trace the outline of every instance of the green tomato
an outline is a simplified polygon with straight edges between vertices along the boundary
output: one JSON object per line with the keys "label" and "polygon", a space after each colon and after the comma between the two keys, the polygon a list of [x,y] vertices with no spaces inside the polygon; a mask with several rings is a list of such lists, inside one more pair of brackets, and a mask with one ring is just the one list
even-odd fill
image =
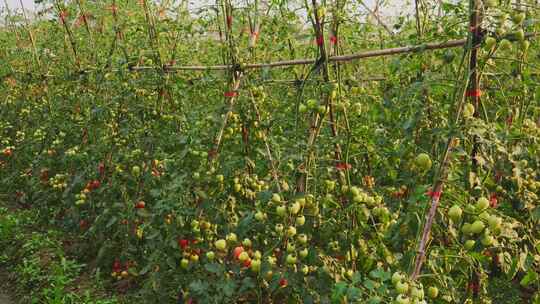
{"label": "green tomato", "polygon": [[300,244],[306,245],[305,244],[307,243],[308,239],[306,234],[299,234],[297,238]]}
{"label": "green tomato", "polygon": [[301,205],[297,202],[295,202],[289,206],[289,212],[292,214],[296,214],[300,211],[301,207]]}
{"label": "green tomato", "polygon": [[433,299],[437,298],[438,297],[439,291],[437,287],[433,286],[432,286],[428,288],[428,296]]}
{"label": "green tomato", "polygon": [[410,303],[410,299],[407,297],[401,294],[396,297],[395,302],[397,304],[408,304]]}
{"label": "green tomato", "polygon": [[242,241],[242,244],[243,246],[248,248],[252,246],[252,241],[250,239],[246,238]]}
{"label": "green tomato", "polygon": [[473,234],[477,234],[481,233],[484,229],[485,228],[485,224],[480,220],[477,220],[471,224],[471,231]]}
{"label": "green tomato", "polygon": [[261,268],[261,260],[259,259],[255,259],[251,261],[250,269],[254,272],[259,272]]}
{"label": "green tomato", "polygon": [[476,242],[475,240],[467,240],[464,245],[464,246],[466,250],[470,250],[475,246]]}
{"label": "green tomato", "polygon": [[257,221],[263,221],[265,219],[265,215],[262,211],[258,211],[254,214],[256,215],[254,216]]}
{"label": "green tomato", "polygon": [[508,40],[506,39],[502,39],[499,44],[499,49],[504,50],[510,50],[512,47],[512,43]]}
{"label": "green tomato", "polygon": [[395,285],[400,282],[404,279],[404,276],[399,272],[394,272],[391,279],[392,283]]}
{"label": "green tomato", "polygon": [[475,109],[473,104],[471,103],[466,103],[463,107],[463,116],[465,119],[469,119],[472,118],[475,112]]}
{"label": "green tomato", "polygon": [[395,286],[397,293],[403,295],[407,293],[409,289],[409,287],[408,283],[404,282],[398,282]]}
{"label": "green tomato", "polygon": [[137,177],[140,176],[141,170],[142,169],[138,166],[133,166],[132,168],[132,172],[133,176]]}
{"label": "green tomato", "polygon": [[491,50],[495,46],[497,42],[496,38],[492,37],[487,37],[485,40],[485,47],[487,50]]}
{"label": "green tomato", "polygon": [[290,226],[287,230],[287,235],[288,237],[292,237],[296,235],[297,231],[295,227],[294,226]]}
{"label": "green tomato", "polygon": [[238,260],[242,262],[243,262],[249,259],[249,254],[245,251],[241,252],[238,256]]}
{"label": "green tomato", "polygon": [[271,200],[276,203],[280,203],[281,201],[281,196],[279,194],[275,193],[272,196]]}
{"label": "green tomato", "polygon": [[424,297],[424,293],[423,289],[413,286],[411,289],[411,297],[415,298],[416,299],[423,299]]}
{"label": "green tomato", "polygon": [[181,261],[181,267],[185,269],[187,269],[189,265],[189,260],[185,258],[184,257]]}
{"label": "green tomato", "polygon": [[306,102],[308,108],[312,110],[315,110],[317,108],[318,104],[317,100],[313,99],[311,99]]}
{"label": "green tomato", "polygon": [[471,228],[471,224],[469,223],[464,223],[461,228],[461,230],[463,234],[468,235],[472,233]]}
{"label": "green tomato", "polygon": [[290,265],[295,264],[297,262],[297,258],[296,255],[292,254],[288,254],[286,258],[286,263]]}
{"label": "green tomato", "polygon": [[484,235],[481,240],[482,245],[487,246],[485,247],[490,246],[493,244],[494,240],[493,236],[489,235]]}
{"label": "green tomato", "polygon": [[521,41],[520,45],[521,49],[523,52],[527,52],[528,48],[529,50],[530,42],[526,40],[522,40],[524,41]]}
{"label": "green tomato", "polygon": [[430,169],[432,165],[432,162],[429,155],[425,153],[421,153],[416,157],[415,162],[416,166],[421,169],[421,170],[426,171]]}
{"label": "green tomato", "polygon": [[226,249],[227,245],[227,244],[226,240],[222,239],[215,241],[214,246],[215,244],[215,246],[218,250],[223,251]]}
{"label": "green tomato", "polygon": [[284,217],[286,215],[287,211],[286,207],[282,205],[276,207],[276,212],[278,216]]}
{"label": "green tomato", "polygon": [[484,197],[480,197],[477,202],[476,205],[477,210],[480,211],[487,209],[489,206],[489,201],[488,199]]}
{"label": "green tomato", "polygon": [[523,29],[519,29],[514,32],[514,36],[517,40],[521,42],[525,40],[525,34]]}
{"label": "green tomato", "polygon": [[454,205],[449,209],[448,214],[448,216],[453,220],[451,221],[457,222],[460,220],[463,212],[459,205]]}
{"label": "green tomato", "polygon": [[524,21],[526,17],[525,13],[521,12],[517,13],[512,14],[512,21],[516,24],[520,24]]}

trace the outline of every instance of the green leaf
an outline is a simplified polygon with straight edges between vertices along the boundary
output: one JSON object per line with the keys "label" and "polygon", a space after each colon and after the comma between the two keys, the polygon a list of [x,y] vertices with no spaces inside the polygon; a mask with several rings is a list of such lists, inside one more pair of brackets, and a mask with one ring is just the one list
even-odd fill
{"label": "green leaf", "polygon": [[196,280],[192,282],[191,282],[188,287],[191,292],[197,295],[204,295],[209,288],[209,284],[200,280]]}
{"label": "green leaf", "polygon": [[256,286],[255,282],[254,281],[251,277],[247,277],[243,279],[242,282],[241,286],[239,290],[239,293],[245,293],[245,292],[255,288]]}
{"label": "green leaf", "polygon": [[365,288],[366,287],[369,290],[374,290],[376,287],[376,282],[372,280],[368,279],[366,280],[365,280],[363,284]]}
{"label": "green leaf", "polygon": [[167,264],[170,268],[174,270],[175,269],[177,268],[177,264],[175,259],[173,257],[169,256],[166,260]]}
{"label": "green leaf", "polygon": [[221,284],[220,283],[219,289],[221,289],[223,293],[226,297],[232,297],[236,288],[236,284],[234,281],[230,280],[228,280]]}
{"label": "green leaf", "polygon": [[531,214],[531,219],[534,221],[540,221],[540,207],[538,207],[534,209]]}
{"label": "green leaf", "polygon": [[208,264],[205,264],[204,267],[206,270],[212,273],[217,274],[222,273],[224,270],[222,265],[217,263],[212,263]]}
{"label": "green leaf", "polygon": [[391,276],[390,272],[387,272],[380,268],[376,268],[378,269],[373,270],[369,273],[370,277],[376,279],[380,279],[381,281],[385,281],[391,278]]}
{"label": "green leaf", "polygon": [[538,275],[535,271],[529,270],[525,276],[524,276],[520,282],[520,285],[524,287],[526,287],[532,283],[536,281],[538,281]]}
{"label": "green leaf", "polygon": [[117,217],[113,216],[109,219],[109,220],[106,225],[106,228],[109,228],[114,225],[117,221]]}
{"label": "green leaf", "polygon": [[353,287],[352,286],[348,288],[347,293],[347,299],[350,300],[356,300],[360,299],[360,298],[362,294],[361,290],[359,288]]}

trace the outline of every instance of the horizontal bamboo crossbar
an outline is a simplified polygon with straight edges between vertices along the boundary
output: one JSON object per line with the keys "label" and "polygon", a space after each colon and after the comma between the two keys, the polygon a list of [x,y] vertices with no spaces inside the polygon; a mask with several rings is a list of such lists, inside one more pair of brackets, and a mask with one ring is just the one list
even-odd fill
{"label": "horizontal bamboo crossbar", "polygon": [[[431,43],[418,45],[392,48],[368,51],[348,55],[334,56],[328,58],[328,62],[348,62],[364,58],[377,57],[428,50],[443,49],[466,45],[467,39],[459,39],[441,43]],[[297,59],[295,60],[288,60],[265,63],[246,64],[240,67],[244,69],[254,69],[271,68],[286,67],[300,65],[310,65],[316,63],[318,59]],[[233,68],[231,65],[220,65],[200,66],[196,65],[184,66],[167,65],[163,68],[167,71],[179,71],[183,70],[194,71],[225,70]],[[149,66],[136,66],[131,69],[137,71],[159,69],[159,67]]]}
{"label": "horizontal bamboo crossbar", "polygon": [[[328,62],[347,62],[365,58],[386,56],[414,52],[420,52],[426,50],[433,50],[451,48],[463,46],[467,43],[467,39],[460,39],[439,43],[431,43],[409,46],[384,49],[367,51],[347,55],[333,56],[328,58]],[[318,59],[298,59],[294,60],[288,60],[265,63],[261,63],[247,64],[240,67],[244,69],[254,69],[271,68],[286,67],[300,65],[308,65],[316,63]],[[219,65],[201,66],[197,65],[183,66],[168,65],[164,66],[164,71],[183,71],[181,70],[191,71],[227,70],[234,67],[230,65]],[[150,70],[157,69],[160,67],[146,66],[137,66],[132,68],[132,70]],[[526,33],[525,37],[531,37],[536,35],[536,33]],[[508,36],[509,40],[513,40],[511,36]]]}
{"label": "horizontal bamboo crossbar", "polygon": [[[330,63],[343,62],[348,62],[365,58],[369,58],[387,56],[406,53],[419,52],[430,50],[445,49],[463,46],[467,43],[467,39],[460,39],[439,43],[431,43],[409,46],[366,51],[348,55],[332,56],[327,59]],[[135,71],[140,71],[163,70],[164,72],[187,71],[216,71],[233,69],[234,65],[211,65],[207,66],[201,65],[189,65],[185,66],[173,65],[166,65],[162,67],[156,66],[131,66],[128,70]],[[238,67],[245,70],[250,69],[275,68],[315,64],[318,59],[297,59],[295,60],[288,60],[265,63],[258,63],[242,65]],[[535,33],[526,33],[525,37],[529,38],[538,35]],[[81,74],[90,73],[93,70],[83,70],[77,72]],[[510,40],[516,40],[510,35],[506,37]],[[45,77],[50,77],[53,75],[41,75]],[[112,71],[119,71],[117,69]]]}

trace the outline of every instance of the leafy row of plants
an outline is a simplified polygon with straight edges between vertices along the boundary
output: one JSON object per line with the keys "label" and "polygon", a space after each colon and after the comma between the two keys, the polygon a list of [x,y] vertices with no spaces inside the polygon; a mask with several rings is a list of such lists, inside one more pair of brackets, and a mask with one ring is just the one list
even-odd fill
{"label": "leafy row of plants", "polygon": [[[490,303],[538,302],[540,256],[539,223],[540,92],[538,84],[537,8],[531,0],[519,5],[508,1],[417,1],[416,18],[400,18],[392,29],[368,22],[353,9],[358,3],[343,1],[300,3],[288,1],[233,3],[221,0],[194,18],[185,5],[115,0],[102,2],[42,1],[49,10],[43,20],[27,21],[23,16],[7,15],[8,25],[0,35],[2,53],[0,127],[0,193],[19,208],[28,208],[37,224],[78,235],[80,260],[95,261],[96,267],[121,291],[129,290],[143,301],[215,303]],[[420,48],[394,56],[343,63],[328,61],[328,57],[366,50],[467,38],[463,47],[425,52]],[[247,63],[267,62],[302,57],[317,58],[313,64],[280,68],[245,69]],[[419,253],[429,210],[439,199],[424,260]],[[183,70],[183,66],[228,65],[220,70],[199,69]],[[470,16],[478,16],[480,30],[471,30]],[[418,277],[413,273],[419,258],[424,264]],[[480,87],[471,89],[476,80]]]}
{"label": "leafy row of plants", "polygon": [[13,299],[19,303],[80,303],[113,304],[119,302],[110,297],[105,296],[103,290],[103,282],[85,277],[83,271],[86,267],[67,255],[64,249],[66,244],[62,242],[66,238],[62,232],[53,230],[42,231],[34,225],[36,216],[32,211],[16,211],[3,208],[0,211],[0,244],[4,249],[0,257],[0,265],[3,271],[2,276],[2,287],[9,291]]}

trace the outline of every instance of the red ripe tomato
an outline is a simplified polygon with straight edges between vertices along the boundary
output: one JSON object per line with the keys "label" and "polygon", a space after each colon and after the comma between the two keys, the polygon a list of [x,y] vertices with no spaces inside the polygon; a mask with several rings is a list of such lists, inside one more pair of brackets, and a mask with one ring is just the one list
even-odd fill
{"label": "red ripe tomato", "polygon": [[144,201],[140,201],[136,203],[135,208],[138,209],[144,209],[145,207],[145,203]]}
{"label": "red ripe tomato", "polygon": [[99,180],[96,180],[92,181],[92,186],[93,190],[97,189],[99,188],[101,184]]}
{"label": "red ripe tomato", "polygon": [[189,240],[185,239],[179,239],[178,241],[178,245],[183,249],[187,248],[189,245]]}
{"label": "red ripe tomato", "polygon": [[241,246],[237,246],[239,247],[234,248],[233,253],[233,255],[237,260],[239,256],[243,251],[244,253],[244,248]]}
{"label": "red ripe tomato", "polygon": [[251,265],[251,259],[248,259],[244,261],[243,264],[244,267],[250,267]]}
{"label": "red ripe tomato", "polygon": [[98,165],[98,171],[101,177],[102,176],[105,174],[105,166],[103,162],[100,162]]}
{"label": "red ripe tomato", "polygon": [[113,271],[118,272],[121,270],[122,266],[119,260],[117,259],[116,259],[113,264]]}
{"label": "red ripe tomato", "polygon": [[4,156],[8,157],[12,156],[13,151],[11,150],[13,149],[8,148],[6,150],[5,148],[3,152]]}
{"label": "red ripe tomato", "polygon": [[498,202],[497,195],[496,193],[492,193],[489,200],[490,201],[490,205],[492,208],[496,208],[498,206]]}
{"label": "red ripe tomato", "polygon": [[285,287],[289,284],[288,283],[287,279],[283,278],[281,278],[279,282],[279,284],[281,287]]}

